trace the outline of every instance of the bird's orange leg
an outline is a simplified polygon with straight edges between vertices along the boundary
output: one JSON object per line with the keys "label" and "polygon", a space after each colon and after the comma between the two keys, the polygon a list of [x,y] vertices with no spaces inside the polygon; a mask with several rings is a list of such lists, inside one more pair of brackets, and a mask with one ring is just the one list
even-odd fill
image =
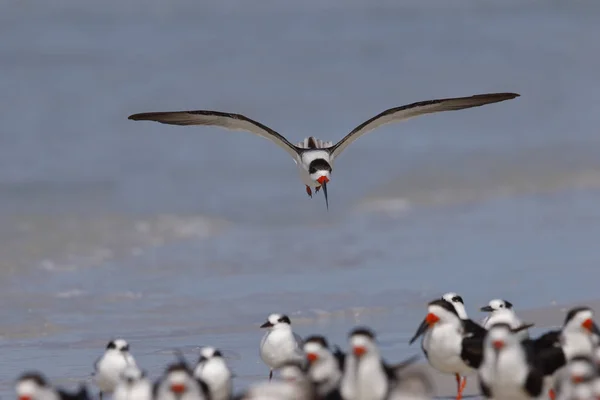
{"label": "bird's orange leg", "polygon": [[321,188],[321,186],[317,186],[315,189],[315,193],[318,193]]}
{"label": "bird's orange leg", "polygon": [[456,400],[461,400],[463,396],[462,394],[466,386],[467,381],[467,377],[462,377],[458,374],[456,374],[457,390],[457,395]]}
{"label": "bird's orange leg", "polygon": [[554,390],[554,389],[551,388],[549,391],[549,396],[551,400],[555,400],[556,396],[556,394]]}
{"label": "bird's orange leg", "polygon": [[308,196],[312,198],[312,192],[311,188],[307,185],[306,186],[306,192],[308,195]]}

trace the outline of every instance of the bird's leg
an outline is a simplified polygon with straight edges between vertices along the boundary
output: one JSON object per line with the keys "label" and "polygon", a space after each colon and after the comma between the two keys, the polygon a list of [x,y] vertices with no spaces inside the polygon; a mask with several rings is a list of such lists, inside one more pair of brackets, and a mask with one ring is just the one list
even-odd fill
{"label": "bird's leg", "polygon": [[549,391],[549,397],[551,400],[555,400],[556,396],[556,394],[554,390],[554,389],[551,388]]}
{"label": "bird's leg", "polygon": [[272,379],[273,374],[273,370],[270,370],[269,377],[269,381],[273,380]]}
{"label": "bird's leg", "polygon": [[307,185],[306,186],[306,191],[308,195],[308,196],[312,198],[312,192],[311,188]]}
{"label": "bird's leg", "polygon": [[103,392],[99,392],[99,400],[102,400],[103,398]]}
{"label": "bird's leg", "polygon": [[457,388],[457,395],[456,400],[461,400],[463,396],[462,395],[463,392],[466,386],[467,381],[467,377],[462,377],[458,374],[456,374]]}
{"label": "bird's leg", "polygon": [[316,193],[318,193],[321,188],[321,186],[317,186],[319,187],[316,187],[315,192]]}

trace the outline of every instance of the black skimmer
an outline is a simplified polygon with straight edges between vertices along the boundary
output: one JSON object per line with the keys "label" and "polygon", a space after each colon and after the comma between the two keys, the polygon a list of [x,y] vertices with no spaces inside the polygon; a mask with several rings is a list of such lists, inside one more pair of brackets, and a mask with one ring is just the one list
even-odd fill
{"label": "black skimmer", "polygon": [[545,371],[544,366],[551,356],[561,358],[560,353],[551,349],[552,355],[536,353],[530,341],[521,339],[516,333],[520,330],[529,328],[531,324],[515,329],[505,323],[499,323],[491,326],[484,340],[483,353],[483,360],[478,371],[480,387],[483,396],[487,398],[502,399],[527,400],[540,397],[543,392]]}
{"label": "black skimmer", "polygon": [[271,314],[265,323],[259,327],[268,329],[261,341],[259,353],[262,360],[270,368],[269,377],[270,381],[273,376],[273,371],[288,363],[303,363],[305,358],[302,348],[303,343],[301,337],[293,332],[290,320],[288,316],[280,314]]}
{"label": "black skimmer", "polygon": [[57,389],[52,386],[41,373],[35,372],[26,372],[18,378],[15,385],[15,389],[17,400],[86,400],[91,399],[84,385],[81,385],[77,392],[69,392],[61,389]]}
{"label": "black skimmer", "polygon": [[428,313],[409,343],[411,344],[423,335],[421,346],[423,351],[432,367],[441,372],[455,375],[457,383],[457,400],[461,399],[466,384],[467,376],[473,374],[480,365],[482,358],[482,348],[486,330],[474,322],[467,323],[466,320],[460,318],[454,305],[442,297],[433,301],[428,304]]}
{"label": "black skimmer", "polygon": [[340,393],[344,400],[383,400],[387,398],[396,386],[401,372],[415,361],[417,357],[412,357],[407,360],[395,365],[389,365],[382,358],[376,342],[375,334],[369,328],[359,327],[350,332],[349,339],[352,352],[346,355],[344,362],[344,370],[340,386]]}
{"label": "black skimmer", "polygon": [[[442,296],[442,298],[452,304],[456,311],[459,318],[463,321],[464,331],[466,332],[466,336],[485,337],[486,331],[483,327],[473,320],[469,318],[465,306],[464,301],[462,297],[456,293],[452,292],[448,292]],[[466,377],[461,376],[456,378],[457,382],[457,387],[460,388],[463,384],[463,380],[466,380]]]}
{"label": "black skimmer", "polygon": [[[540,352],[546,349],[557,348],[561,349],[562,359],[554,358],[551,360],[555,363],[548,365],[553,372],[560,369],[576,356],[589,356],[593,357],[600,333],[600,330],[594,320],[593,312],[589,307],[584,306],[580,307],[574,307],[567,312],[563,326],[560,330],[552,330],[532,341],[536,352]],[[554,400],[556,391],[552,388],[549,393],[550,397]],[[548,376],[547,379],[553,385],[555,380],[553,376]]]}
{"label": "black skimmer", "polygon": [[[574,356],[560,372],[556,374],[556,379],[554,385],[554,389],[557,400],[586,399],[597,399],[593,394],[594,382],[598,376],[598,370],[592,357],[584,356]],[[586,392],[588,396],[582,397],[581,395]]]}
{"label": "black skimmer", "polygon": [[210,400],[210,394],[208,386],[201,380],[194,377],[191,369],[185,361],[181,360],[168,366],[162,378],[156,382],[153,388],[153,400]]}
{"label": "black skimmer", "polygon": [[308,195],[312,198],[312,188],[318,191],[322,187],[328,209],[327,185],[330,181],[334,161],[349,145],[360,137],[377,128],[384,125],[431,113],[459,110],[481,106],[513,99],[520,95],[514,93],[488,93],[465,97],[449,98],[423,101],[388,109],[360,124],[338,142],[326,142],[310,137],[295,145],[276,131],[262,124],[243,115],[225,112],[204,110],[157,112],[149,112],[130,115],[128,119],[137,121],[144,120],[153,121],[173,125],[193,125],[216,126],[231,130],[237,130],[246,131],[272,141],[287,152],[294,160],[298,167]]}
{"label": "black skimmer", "polygon": [[325,400],[340,400],[341,396],[339,390],[339,386],[343,372],[345,355],[338,348],[334,353],[330,350],[328,342],[325,337],[318,335],[315,335],[305,338],[303,348],[308,364],[308,376],[315,386],[316,393],[319,398]]}

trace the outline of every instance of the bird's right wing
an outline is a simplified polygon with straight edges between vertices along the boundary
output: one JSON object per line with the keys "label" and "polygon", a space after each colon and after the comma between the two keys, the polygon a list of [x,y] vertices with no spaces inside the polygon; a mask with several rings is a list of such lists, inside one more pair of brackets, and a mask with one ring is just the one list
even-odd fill
{"label": "bird's right wing", "polygon": [[367,133],[381,126],[391,123],[398,122],[411,118],[431,113],[459,110],[470,108],[503,101],[516,98],[520,94],[512,93],[490,93],[486,94],[480,94],[467,97],[449,98],[423,101],[389,109],[384,111],[359,125],[337,143],[329,149],[334,159],[350,144]]}
{"label": "bird's right wing", "polygon": [[282,135],[270,128],[258,122],[239,114],[228,113],[206,110],[193,110],[191,111],[151,112],[134,114],[129,116],[128,119],[138,121],[143,120],[154,121],[165,124],[185,126],[190,125],[216,126],[231,130],[247,131],[263,138],[270,140],[282,148],[296,160],[299,158],[299,149],[290,142]]}

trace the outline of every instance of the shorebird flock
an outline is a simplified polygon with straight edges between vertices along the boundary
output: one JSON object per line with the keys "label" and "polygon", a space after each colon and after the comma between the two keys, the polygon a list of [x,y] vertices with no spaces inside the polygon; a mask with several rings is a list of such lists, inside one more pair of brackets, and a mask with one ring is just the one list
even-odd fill
{"label": "shorebird flock", "polygon": [[[93,391],[84,384],[75,393],[55,388],[39,372],[27,372],[17,379],[15,388],[18,400],[81,400],[110,397],[115,400],[227,400],[231,399],[280,400],[427,400],[436,396],[432,378],[417,362],[418,355],[397,363],[388,363],[383,357],[374,331],[367,327],[357,327],[348,334],[347,352],[329,344],[325,336],[315,335],[303,338],[293,332],[291,319],[285,314],[271,314],[261,326],[266,332],[259,346],[259,355],[268,368],[268,378],[236,394],[233,389],[233,375],[219,348],[203,347],[199,358],[193,366],[179,352],[177,360],[166,367],[162,376],[152,382],[136,362],[125,339],[111,340],[94,366],[93,381],[96,387]],[[476,390],[481,397],[498,400],[544,398],[555,400],[600,400],[600,395],[600,333],[589,307],[572,308],[567,314],[562,327],[532,339],[529,330],[534,324],[520,321],[510,301],[493,299],[480,310],[489,314],[481,324],[469,318],[462,297],[455,293],[447,293],[427,304],[425,315],[409,345],[420,339],[421,349],[431,367],[457,381],[456,400],[463,398],[468,378],[475,375],[478,383]],[[334,160],[356,139],[381,126],[425,114],[466,109],[513,99],[520,95],[514,93],[490,93],[471,96],[423,101],[389,109],[360,124],[335,144],[309,137],[295,145],[274,130],[243,115],[206,110],[144,113],[130,115],[130,120],[147,120],[174,125],[216,126],[232,130],[244,130],[272,141],[287,152],[297,165],[309,196],[322,188],[328,208],[327,185],[331,181]]]}
{"label": "shorebird flock", "polygon": [[[293,331],[290,318],[283,314],[271,314],[260,327],[266,331],[259,345],[259,356],[266,365],[264,381],[258,382],[236,394],[233,389],[233,374],[219,349],[204,346],[195,365],[188,363],[182,353],[176,353],[177,359],[166,367],[162,376],[152,382],[136,362],[125,339],[111,340],[94,366],[93,381],[97,389],[89,389],[83,382],[77,391],[71,392],[53,387],[40,372],[25,372],[16,382],[15,389],[18,400],[85,400],[110,397],[115,400],[409,400],[431,400],[436,394],[431,377],[418,361],[418,354],[394,365],[383,359],[374,331],[366,327],[356,327],[348,335],[347,352],[330,344],[324,335],[312,335],[303,339]],[[424,318],[409,345],[421,337],[421,348],[430,366],[457,382],[456,400],[462,399],[469,375],[477,378],[477,391],[483,399],[508,399],[596,400],[600,398],[600,331],[594,320],[593,311],[587,307],[576,307],[568,311],[562,327],[532,338],[529,333],[532,323],[524,323],[517,316],[510,301],[495,299],[479,309],[488,314],[481,324],[468,317],[462,297],[455,293],[447,293],[427,304]]]}

